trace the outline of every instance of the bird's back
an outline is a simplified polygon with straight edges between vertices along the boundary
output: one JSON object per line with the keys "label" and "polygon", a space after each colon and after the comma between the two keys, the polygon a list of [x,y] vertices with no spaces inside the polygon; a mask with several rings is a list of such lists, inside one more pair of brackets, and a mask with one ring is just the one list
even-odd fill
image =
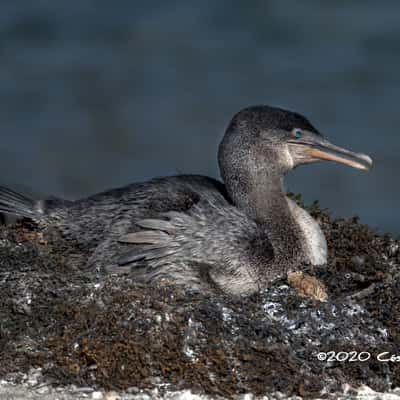
{"label": "bird's back", "polygon": [[186,213],[205,196],[221,206],[229,204],[225,192],[224,185],[216,180],[210,178],[194,175],[181,175],[170,177],[158,178],[142,183],[136,183],[123,187],[109,190],[69,203],[60,203],[60,207],[53,207],[49,212],[49,221],[54,222],[64,235],[87,245],[94,245],[107,236],[124,234],[129,229],[135,229],[135,222],[140,219],[149,218],[157,218],[160,214],[173,211]]}

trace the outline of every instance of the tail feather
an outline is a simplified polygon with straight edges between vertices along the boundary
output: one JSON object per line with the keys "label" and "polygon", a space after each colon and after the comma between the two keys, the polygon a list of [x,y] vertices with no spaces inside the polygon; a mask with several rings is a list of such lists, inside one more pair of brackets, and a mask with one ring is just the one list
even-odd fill
{"label": "tail feather", "polygon": [[22,194],[8,188],[0,186],[0,212],[9,214],[17,216],[26,217],[34,219],[40,219],[40,215],[42,214],[42,210],[40,208],[40,201],[35,200],[28,197]]}

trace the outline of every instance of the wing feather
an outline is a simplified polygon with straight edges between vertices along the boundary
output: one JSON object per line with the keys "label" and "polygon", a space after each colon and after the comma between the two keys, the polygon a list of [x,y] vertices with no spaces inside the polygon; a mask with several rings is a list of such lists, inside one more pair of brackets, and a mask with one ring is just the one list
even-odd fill
{"label": "wing feather", "polygon": [[165,243],[165,242],[169,243],[171,240],[171,236],[165,232],[159,231],[138,231],[121,236],[118,241],[123,243],[140,244],[150,244]]}

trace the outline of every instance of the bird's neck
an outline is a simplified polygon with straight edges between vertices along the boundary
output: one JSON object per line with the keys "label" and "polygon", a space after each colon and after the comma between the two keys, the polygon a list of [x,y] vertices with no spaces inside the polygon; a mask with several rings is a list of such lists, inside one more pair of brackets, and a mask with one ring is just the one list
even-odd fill
{"label": "bird's neck", "polygon": [[253,176],[243,180],[237,180],[231,189],[227,183],[228,190],[236,207],[242,210],[250,217],[260,224],[273,224],[278,221],[280,216],[285,219],[290,219],[291,213],[286,199],[286,195],[283,186],[283,176],[266,175],[265,172],[262,177]]}
{"label": "bird's neck", "polygon": [[304,240],[303,235],[290,206],[283,185],[283,177],[270,175],[264,176],[257,182],[246,182],[246,187],[237,188],[231,193],[235,193],[233,201],[237,207],[243,211],[260,225],[264,227],[267,236],[274,248],[276,257],[282,257],[286,260],[296,262],[304,257],[302,252]]}

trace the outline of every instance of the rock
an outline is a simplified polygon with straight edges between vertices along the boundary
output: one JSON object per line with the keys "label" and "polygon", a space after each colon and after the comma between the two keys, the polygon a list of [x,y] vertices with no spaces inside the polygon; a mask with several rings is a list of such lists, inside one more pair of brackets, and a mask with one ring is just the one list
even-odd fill
{"label": "rock", "polygon": [[34,391],[37,391],[35,392],[41,395],[46,394],[50,392],[50,388],[47,386],[43,386],[39,388],[38,388]]}
{"label": "rock", "polygon": [[104,400],[120,400],[120,396],[117,392],[113,391],[110,391],[106,393],[104,397]]}

